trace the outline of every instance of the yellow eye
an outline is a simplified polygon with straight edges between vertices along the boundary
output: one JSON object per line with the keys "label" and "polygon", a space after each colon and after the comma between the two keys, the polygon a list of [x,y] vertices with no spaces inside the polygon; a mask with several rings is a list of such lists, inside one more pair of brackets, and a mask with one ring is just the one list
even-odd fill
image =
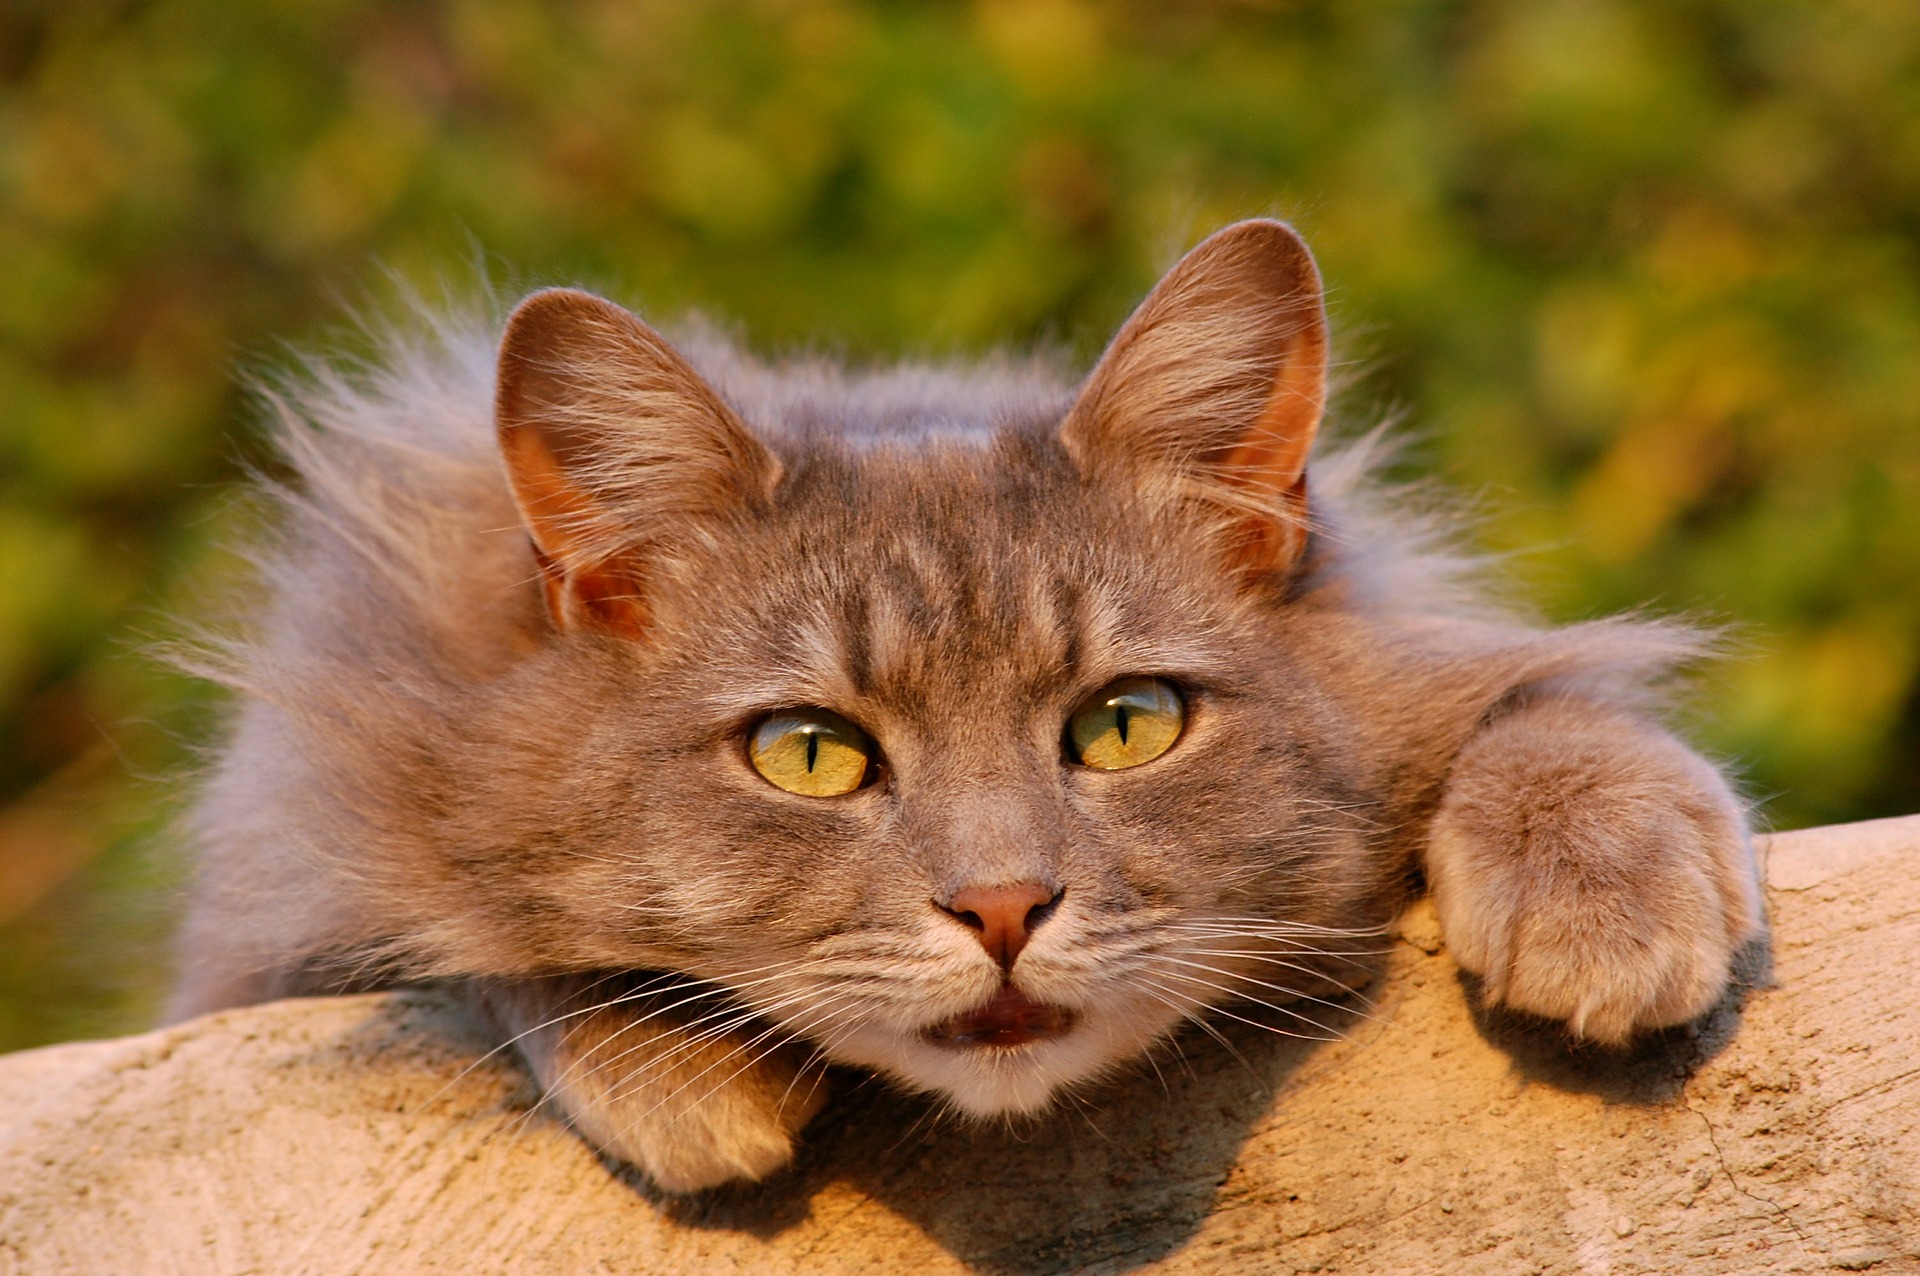
{"label": "yellow eye", "polygon": [[1080,706],[1069,719],[1068,738],[1072,755],[1085,766],[1105,770],[1119,770],[1141,765],[1165,753],[1179,737],[1184,725],[1184,704],[1177,690],[1167,680],[1134,675],[1109,684]]}
{"label": "yellow eye", "polygon": [[777,787],[802,796],[825,797],[849,793],[868,781],[874,770],[875,745],[863,731],[839,715],[821,709],[803,708],[776,712],[754,727],[749,740],[749,756],[757,772]]}

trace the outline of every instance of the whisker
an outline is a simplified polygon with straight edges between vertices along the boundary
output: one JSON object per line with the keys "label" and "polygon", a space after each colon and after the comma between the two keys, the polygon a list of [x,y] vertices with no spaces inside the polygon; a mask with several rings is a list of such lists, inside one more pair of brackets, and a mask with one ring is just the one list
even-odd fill
{"label": "whisker", "polygon": [[[677,982],[689,994],[633,1018],[586,1049],[563,1071],[544,1087],[544,1093],[550,1096],[573,1077],[576,1071],[587,1064],[591,1057],[625,1034],[685,1006],[725,995],[723,987],[713,984],[684,982],[684,977],[665,975],[664,980],[670,986]],[[737,987],[750,988],[788,977],[807,966],[809,959],[801,958],[763,965],[741,973],[774,972],[760,978],[739,983]],[[644,990],[587,1008],[583,1011],[560,1016],[518,1034],[506,1044],[511,1045],[533,1032],[579,1014],[608,1009],[659,992],[658,980]],[[625,1057],[626,1050],[614,1059]]]}
{"label": "whisker", "polygon": [[[760,1008],[737,1006],[724,1007],[683,1027],[678,1040],[662,1053],[644,1060],[641,1067],[660,1071],[672,1060],[693,1052],[755,1021],[768,1018],[792,1005],[805,1005],[812,995],[806,990],[800,990]],[[650,1043],[641,1043],[622,1051],[620,1055],[595,1066],[602,1071]],[[806,1033],[814,1025],[804,1024],[795,1029],[797,1035]],[[829,994],[831,1000],[844,1000],[850,993]],[[644,1076],[630,1078],[636,1087],[646,1081]],[[609,1102],[623,1096],[617,1093],[609,1093]],[[698,1031],[688,1031],[702,1024],[708,1025]]]}
{"label": "whisker", "polygon": [[[1152,988],[1142,989],[1160,1003],[1177,1012],[1183,1020],[1196,1025],[1222,1046],[1249,1074],[1257,1079],[1259,1074],[1233,1043],[1229,1040],[1190,1004],[1184,1007],[1175,1000],[1171,990],[1160,989],[1157,994]],[[1198,1078],[1182,1052],[1181,1057],[1190,1077]]]}
{"label": "whisker", "polygon": [[[1351,1007],[1343,1003],[1303,993],[1295,989],[1203,963],[1164,955],[1161,960],[1207,971],[1213,974],[1246,982],[1296,1000],[1305,1001],[1343,1011],[1352,1011]],[[1268,1007],[1305,1019],[1306,1015],[1276,1005]],[[1319,973],[1308,968],[1293,967],[1309,975],[1315,975]],[[1266,1005],[1255,998],[1239,994],[1246,1000]],[[1372,1018],[1372,1008],[1369,1003],[1366,1017]],[[1357,990],[1349,990],[1348,995],[1358,996]],[[1221,991],[1230,991],[1223,986],[1219,986]],[[1164,972],[1174,976],[1178,972]]]}
{"label": "whisker", "polygon": [[[1217,1006],[1208,1008],[1207,1015],[1227,1018],[1270,1034],[1297,1040],[1329,1043],[1345,1040],[1344,1036],[1333,1031],[1330,1035],[1307,1033],[1259,1021],[1234,1013],[1230,1010]],[[1197,1014],[1188,1014],[1188,1018],[1208,1029],[1216,1039],[1225,1041],[1207,1022],[1207,1018]]]}
{"label": "whisker", "polygon": [[1383,937],[1392,934],[1393,924],[1386,923],[1365,927],[1335,927],[1297,921],[1253,916],[1210,915],[1184,920],[1170,921],[1162,929],[1179,930],[1202,928],[1225,928],[1239,932],[1271,934],[1283,936],[1315,936],[1335,938],[1354,938]]}
{"label": "whisker", "polygon": [[[729,1002],[685,1024],[670,1026],[663,1035],[629,1045],[613,1056],[592,1064],[593,1071],[606,1072],[633,1054],[662,1043],[662,1037],[670,1037],[660,1053],[643,1060],[637,1067],[659,1069],[674,1059],[697,1049],[763,1017],[756,1009]],[[797,993],[770,1004],[770,1012],[792,1004],[799,1004],[806,994]],[[586,1061],[590,1049],[576,1061],[576,1066]],[[621,1033],[639,1024],[635,1023],[621,1028]]]}
{"label": "whisker", "polygon": [[[787,1033],[756,1056],[749,1057],[736,1069],[709,1087],[707,1093],[684,1111],[676,1114],[668,1121],[669,1126],[697,1109],[700,1104],[769,1055],[800,1037],[802,1033],[797,1030],[788,1031],[775,1024],[730,1051],[704,1068],[629,1120],[623,1135],[725,1063],[751,1050],[761,1042],[784,1031]],[[845,1012],[848,1008],[842,1008],[836,1015]]]}
{"label": "whisker", "polygon": [[1302,1032],[1256,1021],[1237,1014],[1222,1006],[1209,1006],[1209,1013],[1233,1019],[1281,1035],[1311,1040],[1332,1041],[1344,1039],[1344,1034],[1302,1013],[1236,992],[1232,988],[1178,972],[1163,972],[1168,977],[1224,993],[1238,1001],[1249,1002],[1291,1017],[1332,1036]]}
{"label": "whisker", "polygon": [[[471,1061],[424,1101],[422,1107],[430,1106],[461,1080],[496,1056],[511,1049],[530,1035],[569,1020],[613,1008],[625,1003],[652,995],[656,988],[645,987],[577,1009],[557,1014],[518,1032]],[[580,991],[588,991],[620,976],[609,973]],[[658,979],[663,983],[671,983],[676,977],[662,974]],[[571,1001],[577,993],[566,998]]]}
{"label": "whisker", "polygon": [[[1190,947],[1182,942],[1178,950],[1195,954],[1241,958],[1315,974],[1326,973],[1312,967],[1300,966],[1293,958],[1330,958],[1347,967],[1370,972],[1374,966],[1374,961],[1391,950],[1380,949],[1327,950],[1309,946],[1282,948],[1280,952],[1239,949],[1215,949]],[[1197,936],[1202,941],[1225,937]]]}

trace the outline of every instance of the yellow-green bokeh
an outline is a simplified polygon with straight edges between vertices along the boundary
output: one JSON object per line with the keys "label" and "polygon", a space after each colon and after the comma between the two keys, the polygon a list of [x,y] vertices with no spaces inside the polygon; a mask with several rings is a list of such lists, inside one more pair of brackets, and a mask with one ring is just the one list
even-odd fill
{"label": "yellow-green bokeh", "polygon": [[0,11],[0,922],[0,1045],[128,1027],[150,1012],[172,886],[152,847],[180,734],[205,729],[199,693],[133,654],[227,564],[215,557],[241,464],[265,463],[235,370],[282,361],[280,343],[347,342],[344,312],[397,291],[584,281],[660,315],[700,308],[738,323],[759,346],[826,345],[861,359],[1045,341],[1089,352],[1181,246],[1226,220],[1272,211],[1296,220],[1321,254],[1350,375],[1342,410],[1350,422],[1397,410],[1424,439],[1413,460],[1478,498],[1484,534],[1562,619],[1642,604],[1731,622],[1737,656],[1705,685],[1701,729],[1782,824],[1896,812],[1920,802],[1920,17],[1897,0],[1419,0],[1185,3],[532,0],[18,0]]}

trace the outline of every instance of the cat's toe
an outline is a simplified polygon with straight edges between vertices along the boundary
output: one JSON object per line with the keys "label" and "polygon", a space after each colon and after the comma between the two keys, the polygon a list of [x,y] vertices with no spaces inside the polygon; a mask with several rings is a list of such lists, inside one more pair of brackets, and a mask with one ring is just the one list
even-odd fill
{"label": "cat's toe", "polygon": [[553,976],[531,979],[474,981],[479,1006],[524,1059],[544,1096],[590,1145],[641,1170],[665,1191],[689,1193],[737,1181],[758,1181],[792,1161],[799,1133],[825,1103],[826,1081],[812,1052],[795,1045],[762,1046],[767,1028],[696,1031],[684,994],[652,998],[622,989],[614,976]]}
{"label": "cat's toe", "polygon": [[[1547,908],[1514,920],[1503,942],[1476,943],[1470,938],[1458,942],[1454,952],[1463,967],[1482,977],[1484,994],[1489,1003],[1564,1022],[1573,1036],[1608,1046],[1622,1045],[1639,1032],[1686,1022],[1707,1011],[1727,989],[1736,948],[1712,916],[1716,903],[1702,899],[1697,907],[1673,908],[1669,898],[1666,918],[1637,917],[1621,909],[1591,907],[1581,910]],[[1455,924],[1452,933],[1473,937],[1476,928]],[[1673,913],[1692,913],[1693,926],[1676,922]]]}
{"label": "cat's toe", "polygon": [[657,1087],[641,1087],[625,1093],[563,1082],[550,1094],[581,1136],[607,1154],[636,1166],[664,1191],[687,1194],[732,1183],[759,1181],[792,1161],[799,1133],[824,1103],[826,1086],[817,1075],[799,1079],[791,1070],[763,1063],[693,1097],[664,1093]]}
{"label": "cat's toe", "polygon": [[697,1192],[735,1182],[755,1182],[785,1167],[794,1157],[798,1124],[774,1112],[735,1110],[684,1113],[672,1120],[650,1118],[621,1124],[618,1112],[575,1113],[574,1120],[579,1131],[604,1151],[639,1168],[662,1190],[672,1193]]}
{"label": "cat's toe", "polygon": [[1639,1031],[1686,1022],[1710,1008],[1725,991],[1746,928],[1727,925],[1728,912],[1745,913],[1744,901],[1724,899],[1702,876],[1679,866],[1641,882],[1590,883],[1542,893],[1506,874],[1491,880],[1448,879],[1436,891],[1436,906],[1450,950],[1463,968],[1482,978],[1485,998],[1491,1003],[1565,1022],[1574,1036],[1608,1045],[1621,1045]]}

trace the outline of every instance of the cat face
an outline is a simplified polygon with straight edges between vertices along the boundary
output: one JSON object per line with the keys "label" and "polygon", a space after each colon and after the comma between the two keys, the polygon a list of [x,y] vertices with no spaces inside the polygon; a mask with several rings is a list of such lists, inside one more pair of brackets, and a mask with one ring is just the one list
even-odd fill
{"label": "cat face", "polygon": [[1359,834],[1366,783],[1333,696],[1314,675],[1329,635],[1289,602],[1306,544],[1304,462],[1324,394],[1324,328],[1317,276],[1292,232],[1264,221],[1224,231],[1181,263],[1122,331],[1077,398],[1010,393],[960,426],[921,407],[902,413],[794,385],[783,413],[749,423],[653,332],[611,305],[575,292],[540,293],[517,312],[504,342],[497,416],[508,474],[539,568],[554,638],[518,671],[523,703],[564,707],[519,768],[521,837],[520,896],[551,902],[543,923],[565,963],[671,969],[723,984],[768,1022],[767,1041],[806,1038],[837,1060],[881,1070],[979,1115],[1036,1109],[1059,1090],[1135,1055],[1197,1009],[1235,997],[1270,1003],[1337,984],[1354,941],[1348,928],[1377,889]]}

